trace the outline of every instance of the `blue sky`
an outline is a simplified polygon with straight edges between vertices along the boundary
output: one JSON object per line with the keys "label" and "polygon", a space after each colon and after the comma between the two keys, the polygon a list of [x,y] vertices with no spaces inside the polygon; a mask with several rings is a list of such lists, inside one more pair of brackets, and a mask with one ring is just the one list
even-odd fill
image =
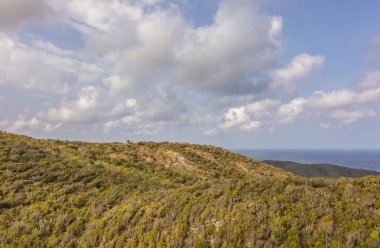
{"label": "blue sky", "polygon": [[112,0],[107,2],[99,0],[29,0],[0,1],[0,129],[37,137],[97,141],[150,140],[159,141],[179,141],[212,144],[228,148],[380,149],[380,18],[378,11],[380,4],[376,1],[311,1],[289,0],[278,1],[252,0],[191,1],[181,0]]}

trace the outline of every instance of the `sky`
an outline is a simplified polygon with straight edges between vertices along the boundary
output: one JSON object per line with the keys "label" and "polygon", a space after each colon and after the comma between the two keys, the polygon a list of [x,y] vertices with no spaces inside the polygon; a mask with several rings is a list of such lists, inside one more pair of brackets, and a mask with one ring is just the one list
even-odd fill
{"label": "sky", "polygon": [[348,1],[254,0],[80,0],[0,0],[0,130],[43,138],[94,141],[166,141],[210,144],[227,148],[264,149],[380,149],[380,26],[380,1]]}

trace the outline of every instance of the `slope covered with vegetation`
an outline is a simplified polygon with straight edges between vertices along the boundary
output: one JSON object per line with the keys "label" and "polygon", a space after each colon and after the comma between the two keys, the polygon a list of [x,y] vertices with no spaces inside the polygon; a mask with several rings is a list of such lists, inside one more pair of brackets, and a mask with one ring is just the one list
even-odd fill
{"label": "slope covered with vegetation", "polygon": [[372,171],[361,169],[357,169],[340,166],[329,164],[303,164],[295,162],[289,161],[283,161],[265,160],[264,163],[269,164],[274,166],[291,172],[297,175],[308,177],[350,177],[355,178],[368,176],[372,175],[376,176],[380,176],[380,172]]}
{"label": "slope covered with vegetation", "polygon": [[0,133],[0,247],[378,247],[380,243],[380,177],[370,177],[355,179],[306,179],[237,154],[216,147],[185,144],[163,143],[92,143],[46,140],[38,140],[23,136]]}

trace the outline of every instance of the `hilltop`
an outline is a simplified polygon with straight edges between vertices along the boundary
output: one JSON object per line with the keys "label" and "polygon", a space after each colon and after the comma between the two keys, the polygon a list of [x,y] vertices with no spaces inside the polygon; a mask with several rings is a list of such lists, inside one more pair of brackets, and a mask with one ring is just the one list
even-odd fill
{"label": "hilltop", "polygon": [[281,161],[265,160],[261,162],[275,166],[291,172],[297,175],[308,177],[349,177],[356,178],[368,176],[372,175],[376,176],[380,176],[380,172],[373,171],[361,169],[357,169],[340,166],[336,165],[328,164],[305,164],[289,161]]}
{"label": "hilltop", "polygon": [[127,143],[93,143],[35,139],[20,135],[0,133],[0,247],[339,247],[378,247],[380,243],[380,178],[373,176],[357,179],[341,178],[337,179],[317,178],[308,179],[218,147],[178,143],[157,143],[149,142]]}

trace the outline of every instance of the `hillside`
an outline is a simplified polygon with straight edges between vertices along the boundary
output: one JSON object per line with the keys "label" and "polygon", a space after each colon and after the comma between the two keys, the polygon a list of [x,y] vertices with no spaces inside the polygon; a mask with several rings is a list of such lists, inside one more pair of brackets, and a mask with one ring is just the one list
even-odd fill
{"label": "hillside", "polygon": [[281,161],[265,160],[264,163],[269,164],[274,166],[291,172],[297,175],[307,177],[349,177],[356,178],[368,176],[372,175],[376,176],[380,176],[380,172],[372,171],[361,169],[357,169],[345,167],[329,164],[304,164],[288,161]]}
{"label": "hillside", "polygon": [[34,139],[19,135],[0,133],[0,247],[380,247],[380,177],[371,177],[356,179],[327,179],[321,178],[307,179],[217,147],[174,143],[92,143]]}

